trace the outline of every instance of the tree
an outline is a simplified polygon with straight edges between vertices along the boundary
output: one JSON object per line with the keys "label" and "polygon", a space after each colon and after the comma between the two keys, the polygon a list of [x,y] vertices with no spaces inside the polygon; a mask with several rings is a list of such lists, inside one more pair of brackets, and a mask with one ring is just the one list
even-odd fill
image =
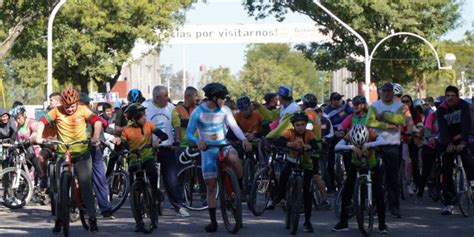
{"label": "tree", "polygon": [[265,93],[270,92],[274,92],[278,87],[283,85],[290,86],[293,90],[294,98],[298,98],[309,92],[316,94],[318,93],[317,88],[319,84],[319,74],[316,69],[314,64],[309,60],[305,58],[303,54],[297,51],[291,51],[289,44],[255,44],[249,46],[246,56],[247,61],[243,69],[240,74],[239,87],[241,92],[246,94],[252,98],[258,99],[262,99]]}
{"label": "tree", "polygon": [[224,67],[220,66],[219,68],[213,69],[208,70],[199,83],[198,87],[202,88],[207,84],[212,82],[216,82],[224,84],[227,88],[229,92],[230,97],[235,100],[237,98],[243,95],[243,88],[241,84],[239,86],[239,82],[236,76],[232,75],[229,68]]}
{"label": "tree", "polygon": [[39,1],[33,0],[0,0],[0,61],[5,58],[7,54],[13,46],[17,38],[19,37],[26,27],[36,24],[39,19],[48,15],[52,8],[59,0],[43,0]]}
{"label": "tree", "polygon": [[[357,31],[367,42],[369,49],[373,49],[377,42],[391,33],[404,31],[416,33],[432,41],[438,38],[444,33],[455,27],[459,17],[458,12],[459,4],[449,0],[425,1],[396,1],[384,0],[372,1],[356,0],[354,1],[322,1],[324,6]],[[309,16],[320,27],[322,33],[331,35],[332,42],[303,44],[297,46],[306,56],[317,64],[319,68],[329,71],[347,67],[349,71],[353,72],[353,80],[360,80],[364,79],[364,63],[356,59],[364,56],[363,46],[355,37],[321,9],[316,6],[312,0],[302,0],[298,1],[246,1],[244,5],[250,15],[258,19],[273,15],[279,20],[284,20],[285,14],[289,11],[299,12]],[[424,70],[433,69],[436,65],[431,56],[427,58],[427,47],[421,41],[403,37],[395,37],[385,43],[385,47],[381,47],[377,52],[371,68],[371,77],[374,82],[391,81],[403,83],[409,82],[415,78],[419,78]],[[422,65],[419,60],[426,60]]]}
{"label": "tree", "polygon": [[[138,39],[142,39],[147,43],[160,47],[161,43],[166,39],[158,36],[157,30],[168,31],[184,21],[184,11],[190,5],[191,0],[158,1],[138,0],[133,1],[127,0],[82,0],[80,1],[68,1],[60,10],[54,23],[54,78],[62,85],[69,83],[80,87],[81,91],[87,91],[89,82],[93,81],[98,87],[100,91],[105,91],[105,82],[111,82],[112,87],[120,75],[122,65],[131,58],[130,53]],[[46,33],[47,17],[40,17],[34,25],[29,25],[16,40],[10,52],[9,59],[13,64],[21,65],[35,59],[40,55],[44,60],[46,51],[46,41],[44,37]],[[17,71],[13,76],[28,75],[32,74]],[[27,81],[34,80],[34,78],[28,77],[21,80]],[[24,70],[20,66],[17,70]],[[44,86],[42,90],[44,94]]]}

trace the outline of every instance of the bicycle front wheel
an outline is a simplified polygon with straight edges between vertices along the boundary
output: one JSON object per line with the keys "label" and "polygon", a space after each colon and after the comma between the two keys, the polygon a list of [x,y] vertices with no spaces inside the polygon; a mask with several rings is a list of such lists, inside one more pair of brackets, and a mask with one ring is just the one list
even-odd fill
{"label": "bicycle front wheel", "polygon": [[276,185],[275,180],[272,175],[271,167],[265,167],[258,171],[253,181],[252,186],[249,197],[247,201],[250,209],[255,216],[259,216],[263,214],[271,198],[272,193]]}
{"label": "bicycle front wheel", "polygon": [[234,234],[238,232],[242,224],[242,205],[240,197],[241,194],[237,178],[233,170],[229,166],[220,172],[220,176],[218,180],[220,189],[222,191],[220,195],[220,206],[223,219],[226,228],[228,232]]}
{"label": "bicycle front wheel", "polygon": [[112,207],[111,211],[116,212],[123,205],[127,198],[130,188],[129,178],[127,173],[123,171],[118,171],[120,172],[114,172],[109,176],[107,180],[109,187],[109,199]]}
{"label": "bicycle front wheel", "polygon": [[2,180],[2,184],[0,188],[0,194],[3,199],[3,202],[5,206],[11,209],[18,209],[23,207],[28,204],[31,199],[33,195],[33,190],[34,186],[28,174],[23,170],[19,170],[14,167],[10,167],[5,169],[0,172],[0,179]]}
{"label": "bicycle front wheel", "polygon": [[206,189],[200,166],[191,165],[184,168],[178,172],[178,180],[183,191],[185,201],[184,205],[187,209],[195,211],[199,211],[206,210],[208,206],[206,202]]}
{"label": "bicycle front wheel", "polygon": [[290,228],[290,234],[295,235],[298,229],[299,223],[300,210],[303,203],[303,180],[301,176],[296,176],[291,180],[294,182],[289,182],[290,188],[288,203],[289,208],[288,213]]}
{"label": "bicycle front wheel", "polygon": [[130,202],[133,216],[137,225],[143,227],[144,232],[148,234],[153,232],[153,229],[157,227],[158,218],[157,211],[152,198],[151,191],[147,191],[146,187],[144,182],[140,181],[135,181],[132,186],[130,194],[131,198],[130,197]]}
{"label": "bicycle front wheel", "polygon": [[465,174],[461,168],[457,168],[454,175],[455,179],[456,191],[456,196],[458,201],[458,205],[460,209],[460,210],[464,217],[468,217],[471,213],[471,206],[472,202],[471,195],[471,189],[468,182],[466,177]]}
{"label": "bicycle front wheel", "polygon": [[69,236],[70,217],[71,211],[71,201],[72,187],[71,183],[72,179],[72,176],[70,172],[65,171],[61,175],[60,183],[59,198],[59,206],[58,204],[59,210],[57,210],[57,211],[62,222],[63,233],[65,237]]}
{"label": "bicycle front wheel", "polygon": [[353,197],[355,213],[357,219],[359,231],[360,230],[364,236],[369,236],[372,231],[373,227],[374,217],[374,211],[373,204],[369,203],[368,190],[368,185],[366,177],[362,176],[362,177],[357,178],[354,191]]}

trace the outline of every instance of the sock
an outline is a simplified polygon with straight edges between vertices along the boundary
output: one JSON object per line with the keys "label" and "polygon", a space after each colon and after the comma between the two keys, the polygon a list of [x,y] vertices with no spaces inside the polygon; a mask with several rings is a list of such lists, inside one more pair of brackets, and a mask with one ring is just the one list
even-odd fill
{"label": "sock", "polygon": [[212,223],[217,223],[216,218],[216,208],[208,208],[210,216],[210,217]]}

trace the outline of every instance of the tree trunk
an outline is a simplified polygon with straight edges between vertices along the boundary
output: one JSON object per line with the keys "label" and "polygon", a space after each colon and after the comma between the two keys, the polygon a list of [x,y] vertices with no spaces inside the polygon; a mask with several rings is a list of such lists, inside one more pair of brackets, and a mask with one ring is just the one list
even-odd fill
{"label": "tree trunk", "polygon": [[9,34],[6,39],[1,42],[0,45],[0,60],[1,60],[6,57],[7,54],[13,46],[16,40],[22,32],[24,29],[26,24],[32,20],[35,15],[36,14],[29,14],[20,19],[20,20],[13,28],[9,29]]}
{"label": "tree trunk", "polygon": [[427,85],[426,78],[424,73],[421,74],[416,76],[416,84],[415,82],[416,88],[415,87],[416,92],[416,97],[422,99],[426,98],[426,93]]}

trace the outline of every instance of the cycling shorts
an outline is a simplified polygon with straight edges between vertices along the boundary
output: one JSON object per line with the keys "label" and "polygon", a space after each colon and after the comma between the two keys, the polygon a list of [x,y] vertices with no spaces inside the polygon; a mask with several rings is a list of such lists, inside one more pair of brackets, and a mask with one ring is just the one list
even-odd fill
{"label": "cycling shorts", "polygon": [[[217,168],[218,156],[219,148],[215,147],[210,147],[205,151],[201,152],[201,155],[202,159],[201,164],[203,176],[204,179],[213,179],[217,177]],[[223,150],[225,157],[228,157],[229,153],[233,150],[235,151],[234,147],[228,146],[223,148]]]}

